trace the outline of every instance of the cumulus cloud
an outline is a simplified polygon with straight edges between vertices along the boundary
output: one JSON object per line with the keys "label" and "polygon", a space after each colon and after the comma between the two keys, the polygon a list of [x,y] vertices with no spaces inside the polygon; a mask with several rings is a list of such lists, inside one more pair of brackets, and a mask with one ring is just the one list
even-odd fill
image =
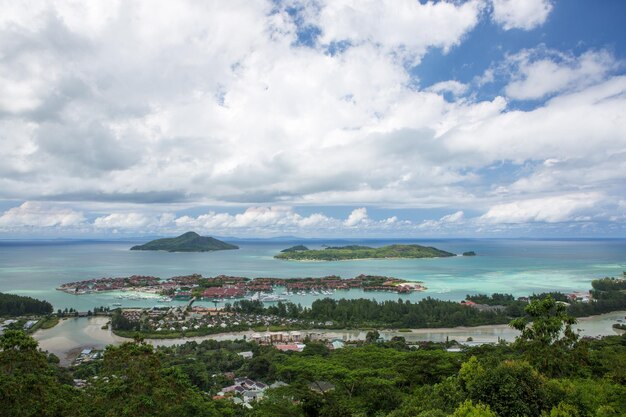
{"label": "cumulus cloud", "polygon": [[443,216],[437,220],[426,220],[419,224],[418,228],[422,230],[438,230],[445,227],[454,226],[464,222],[465,220],[465,215],[463,211],[459,211]]}
{"label": "cumulus cloud", "polygon": [[109,215],[96,218],[93,223],[96,228],[112,228],[133,229],[143,227],[151,223],[151,219],[147,216],[141,213],[114,213]]}
{"label": "cumulus cloud", "polygon": [[418,61],[429,47],[439,47],[446,50],[459,43],[463,36],[477,24],[482,6],[482,1],[473,0],[458,4],[450,2],[430,2],[425,3],[409,0],[376,1],[335,0],[324,3],[316,22],[322,29],[321,42],[329,44],[333,42],[349,42],[353,44],[372,42],[390,51],[404,52]]}
{"label": "cumulus cloud", "polygon": [[248,229],[268,228],[274,231],[282,229],[303,229],[320,227],[327,223],[332,222],[332,219],[320,213],[315,213],[308,216],[302,216],[295,212],[292,207],[282,206],[273,206],[269,207],[249,207],[243,213],[233,214],[213,211],[196,217],[185,216],[175,219],[174,222],[179,228],[199,228],[207,230]]}
{"label": "cumulus cloud", "polygon": [[450,80],[446,81],[439,82],[429,87],[426,91],[431,91],[436,93],[440,93],[449,92],[455,96],[459,96],[464,94],[468,91],[468,86],[455,80]]}
{"label": "cumulus cloud", "polygon": [[506,30],[515,29],[531,30],[544,23],[548,17],[553,7],[551,0],[492,0],[493,9],[492,14],[492,19]]}
{"label": "cumulus cloud", "polygon": [[[472,221],[456,212],[484,213],[505,202],[529,200],[558,190],[565,195],[595,190],[616,201],[625,200],[626,83],[619,60],[605,50],[588,50],[576,55],[539,48],[513,53],[468,84],[452,79],[421,87],[415,67],[430,50],[448,51],[460,45],[486,15],[483,1],[447,2],[391,1],[324,1],[300,2],[243,1],[146,4],[140,1],[6,3],[0,21],[0,199],[16,201],[48,201],[60,208],[96,205],[90,226],[104,232],[113,229],[145,230],[196,228],[231,231],[299,230],[411,230],[423,223],[409,224],[390,213],[384,221],[370,218],[365,207],[429,208],[451,213],[453,217],[432,220],[432,227]],[[529,29],[545,21],[552,7],[550,2],[494,1],[492,17],[504,27]],[[345,219],[332,218],[322,212],[303,216],[296,211],[300,205],[359,207]],[[240,214],[215,210],[198,216],[176,216],[175,210],[210,206],[250,207]],[[507,77],[500,96],[484,98],[469,88],[503,81]],[[545,100],[523,110],[515,109],[517,100]]]}
{"label": "cumulus cloud", "polygon": [[513,78],[505,88],[506,96],[519,100],[540,99],[551,94],[572,89],[581,89],[605,79],[609,73],[617,68],[618,64],[612,54],[606,51],[587,51],[578,57],[540,48],[535,50],[525,50],[508,58],[509,65],[515,68]]}
{"label": "cumulus cloud", "polygon": [[0,217],[0,228],[10,229],[22,227],[49,228],[53,227],[68,228],[81,225],[86,220],[82,213],[71,209],[46,204],[37,202],[25,202],[19,206],[12,208],[4,212]]}
{"label": "cumulus cloud", "polygon": [[490,224],[511,223],[545,222],[550,223],[562,222],[574,220],[581,215],[584,210],[592,208],[597,202],[601,200],[602,196],[594,193],[580,193],[573,194],[526,200],[496,205],[490,208],[488,212],[481,216],[480,220]]}
{"label": "cumulus cloud", "polygon": [[345,226],[352,227],[364,222],[368,221],[368,216],[366,208],[359,208],[352,211],[344,223]]}

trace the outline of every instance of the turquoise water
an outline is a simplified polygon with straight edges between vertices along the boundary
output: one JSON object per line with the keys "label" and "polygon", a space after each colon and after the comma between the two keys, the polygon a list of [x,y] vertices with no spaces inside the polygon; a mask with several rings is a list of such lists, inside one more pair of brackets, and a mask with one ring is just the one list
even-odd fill
{"label": "turquoise water", "polygon": [[[164,278],[176,275],[199,273],[208,276],[223,274],[253,277],[317,277],[334,274],[344,277],[352,277],[362,273],[389,276],[424,282],[429,291],[400,297],[396,294],[355,291],[338,291],[332,297],[418,300],[427,296],[450,300],[461,300],[469,293],[483,293],[504,292],[518,296],[551,290],[568,291],[588,290],[592,279],[607,276],[620,276],[626,269],[626,239],[550,240],[504,239],[444,239],[407,241],[402,242],[428,245],[456,253],[473,250],[480,256],[430,259],[374,260],[327,262],[299,262],[275,260],[272,256],[282,249],[302,242],[311,248],[319,248],[323,244],[364,244],[376,246],[399,242],[382,240],[311,241],[297,240],[286,242],[264,241],[226,240],[240,245],[240,250],[208,253],[175,253],[128,251],[136,242],[0,242],[0,291],[47,299],[57,308],[73,307],[81,311],[118,302],[126,306],[157,306],[156,299],[138,300],[118,299],[119,294],[106,293],[75,296],[54,290],[58,285],[70,281],[110,276],[126,276],[134,274],[154,275]],[[291,301],[310,306],[316,296],[292,296]]]}

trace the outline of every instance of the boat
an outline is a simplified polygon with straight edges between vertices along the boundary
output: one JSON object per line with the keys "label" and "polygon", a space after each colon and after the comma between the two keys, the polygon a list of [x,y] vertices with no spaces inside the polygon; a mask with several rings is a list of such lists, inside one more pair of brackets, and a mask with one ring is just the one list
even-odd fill
{"label": "boat", "polygon": [[284,297],[279,296],[271,294],[267,295],[262,295],[258,292],[256,292],[256,293],[246,299],[251,301],[272,302],[285,301],[288,300]]}

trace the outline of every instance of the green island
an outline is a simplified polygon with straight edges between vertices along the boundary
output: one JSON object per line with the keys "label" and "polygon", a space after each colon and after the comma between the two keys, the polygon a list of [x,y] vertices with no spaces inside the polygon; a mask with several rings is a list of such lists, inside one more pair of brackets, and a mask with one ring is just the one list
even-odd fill
{"label": "green island", "polygon": [[387,258],[391,259],[404,258],[426,258],[449,257],[456,256],[455,254],[432,247],[428,247],[415,244],[406,245],[402,244],[394,244],[376,248],[366,246],[352,245],[335,247],[331,246],[317,250],[311,250],[301,245],[295,246],[284,250],[280,253],[274,256],[276,259],[309,261],[307,260],[324,261],[350,260],[361,259],[376,259]]}
{"label": "green island", "polygon": [[131,247],[131,250],[157,251],[178,252],[204,252],[224,250],[230,250],[239,249],[239,247],[219,240],[212,237],[201,236],[191,231],[174,238],[165,238],[153,240],[145,244]]}
{"label": "green island", "polygon": [[[426,342],[411,343],[399,335],[385,341],[377,330],[369,330],[364,340],[354,341],[304,339],[293,345],[278,345],[250,340],[186,342],[180,345],[153,347],[139,338],[101,351],[84,353],[81,360],[68,367],[61,367],[55,355],[39,350],[37,341],[20,330],[7,329],[0,337],[0,404],[4,416],[138,416],[318,417],[333,416],[391,417],[504,417],[527,416],[556,417],[618,417],[626,408],[626,334],[593,339],[580,337],[571,327],[577,320],[568,313],[567,306],[549,296],[529,300],[520,316],[508,324],[521,332],[514,342],[480,345],[451,340],[442,343]],[[509,297],[501,294],[492,297],[476,296],[471,298],[509,303]],[[623,286],[622,282],[606,280],[596,287]],[[596,291],[614,292],[611,288]]]}

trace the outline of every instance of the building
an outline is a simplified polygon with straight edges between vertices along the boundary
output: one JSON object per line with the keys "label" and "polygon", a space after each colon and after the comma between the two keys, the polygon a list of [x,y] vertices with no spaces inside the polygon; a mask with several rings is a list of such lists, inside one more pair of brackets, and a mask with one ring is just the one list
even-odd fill
{"label": "building", "polygon": [[253,357],[253,352],[251,351],[247,351],[243,352],[239,352],[238,355],[245,359],[249,359]]}
{"label": "building", "polygon": [[302,352],[306,345],[298,343],[294,343],[296,344],[278,344],[274,345],[275,348],[279,350],[284,352],[293,351],[298,352]]}

